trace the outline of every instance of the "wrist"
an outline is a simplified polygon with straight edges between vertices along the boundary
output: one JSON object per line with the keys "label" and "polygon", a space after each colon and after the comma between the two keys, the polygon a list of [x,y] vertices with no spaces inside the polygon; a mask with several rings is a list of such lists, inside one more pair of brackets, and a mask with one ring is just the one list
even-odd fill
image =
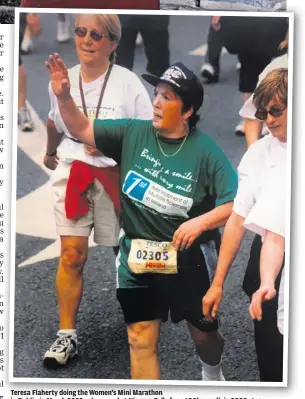
{"label": "wrist", "polygon": [[262,289],[267,289],[274,288],[275,283],[274,280],[263,280],[265,281],[261,281],[260,288],[260,289],[264,288]]}
{"label": "wrist", "polygon": [[46,154],[47,156],[52,157],[56,155],[57,155],[57,150],[56,150],[52,152],[48,152],[47,150]]}
{"label": "wrist", "polygon": [[58,104],[61,105],[66,105],[72,98],[70,94],[70,92],[67,94],[65,94],[61,96],[57,97]]}
{"label": "wrist", "polygon": [[215,280],[215,276],[214,279],[212,282],[211,287],[218,289],[221,289],[222,291],[223,287],[223,282],[219,281],[220,280]]}
{"label": "wrist", "polygon": [[198,222],[200,223],[198,223],[200,227],[201,234],[208,230],[207,223],[206,225],[205,215],[200,215],[202,216],[198,216]]}

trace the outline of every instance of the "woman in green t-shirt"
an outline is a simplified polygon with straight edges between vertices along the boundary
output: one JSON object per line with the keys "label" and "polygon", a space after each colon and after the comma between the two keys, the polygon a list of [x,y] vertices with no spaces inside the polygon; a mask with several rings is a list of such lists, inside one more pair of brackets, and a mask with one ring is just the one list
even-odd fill
{"label": "woman in green t-shirt", "polygon": [[57,98],[61,115],[70,133],[81,142],[94,146],[120,164],[122,230],[120,236],[120,251],[117,257],[117,297],[121,305],[127,327],[131,361],[131,376],[135,379],[160,379],[160,369],[157,350],[161,322],[166,320],[170,310],[172,322],[187,321],[202,367],[202,380],[224,380],[221,368],[221,357],[223,349],[223,339],[219,332],[217,319],[209,320],[204,317],[202,311],[202,299],[210,284],[211,272],[217,261],[217,250],[219,246],[219,236],[218,227],[223,226],[230,214],[237,187],[237,177],[228,159],[211,138],[196,127],[199,117],[196,113],[203,103],[203,88],[197,77],[181,63],[175,63],[159,78],[148,74],[142,77],[155,86],[155,97],[153,103],[154,116],[152,121],[126,119],[91,122],[79,111],[70,94],[70,83],[65,65],[58,54],[53,54],[46,63],[53,91]]}

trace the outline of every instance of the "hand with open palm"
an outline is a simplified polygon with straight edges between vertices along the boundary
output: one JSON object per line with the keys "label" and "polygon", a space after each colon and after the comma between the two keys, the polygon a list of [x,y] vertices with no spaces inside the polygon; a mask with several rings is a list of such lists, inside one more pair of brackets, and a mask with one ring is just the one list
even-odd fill
{"label": "hand with open palm", "polygon": [[70,98],[70,82],[68,74],[68,71],[59,54],[55,52],[55,54],[49,56],[49,61],[44,63],[49,72],[51,85],[52,89],[58,100],[65,101]]}

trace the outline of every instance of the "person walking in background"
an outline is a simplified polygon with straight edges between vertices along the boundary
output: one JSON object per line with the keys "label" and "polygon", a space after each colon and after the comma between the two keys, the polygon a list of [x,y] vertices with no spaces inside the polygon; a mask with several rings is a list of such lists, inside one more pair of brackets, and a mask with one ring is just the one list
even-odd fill
{"label": "person walking in background", "polygon": [[165,15],[151,16],[153,15],[120,15],[120,19],[122,26],[122,38],[117,50],[117,63],[131,70],[133,69],[134,57],[136,46],[136,42],[139,32],[143,39],[144,48],[147,59],[147,65],[146,70],[154,75],[159,76],[169,67],[170,58],[169,45],[169,34],[168,30],[169,24],[169,16]]}
{"label": "person walking in background", "polygon": [[33,13],[25,14],[27,13],[20,13],[19,30],[19,60],[18,83],[18,124],[22,131],[32,131],[34,127],[34,124],[26,103],[27,97],[27,83],[26,72],[25,67],[22,61],[21,54],[21,45],[25,32],[27,28],[31,31],[33,35],[39,35],[41,30],[40,21],[38,15]]}
{"label": "person walking in background", "polygon": [[[259,75],[274,57],[278,56],[278,48],[280,43],[284,40],[287,29],[287,21],[285,18],[263,17],[248,17],[214,16],[211,21],[211,25],[209,33],[210,47],[208,50],[208,63],[203,65],[201,73],[206,80],[212,83],[218,82],[220,71],[220,56],[222,47],[226,48],[230,54],[237,54],[240,63],[239,74],[239,90],[242,94],[242,102],[244,103],[249,99],[257,84]],[[245,136],[245,121],[243,117],[235,128],[235,134]]]}
{"label": "person walking in background", "polygon": [[[61,43],[65,43],[71,39],[70,28],[70,18],[69,14],[59,13],[57,19],[57,31],[56,38],[57,42]],[[23,38],[21,42],[21,50],[22,54],[27,54],[31,53],[34,49],[33,45],[33,41],[32,37],[36,35],[31,34],[31,29],[27,26],[24,33]]]}
{"label": "person walking in background", "polygon": [[205,84],[217,83],[219,81],[220,67],[220,61],[221,53],[223,46],[221,35],[219,33],[220,26],[219,21],[219,16],[211,18],[211,23],[209,27],[207,42],[207,51],[206,60],[201,68],[201,75],[204,79]]}
{"label": "person walking in background", "polygon": [[[105,156],[98,150],[74,139],[67,128],[61,116],[57,99],[50,85],[49,90],[51,106],[47,123],[48,140],[44,162],[45,166],[54,171],[52,179],[55,201],[55,217],[57,229],[61,242],[61,253],[56,278],[56,285],[59,309],[60,328],[55,341],[44,355],[44,365],[49,368],[63,366],[78,353],[78,344],[76,326],[77,315],[83,292],[83,270],[88,256],[88,239],[93,228],[94,230],[94,241],[98,244],[114,248],[117,254],[120,208],[118,191],[119,187],[119,171],[115,160]],[[82,14],[76,16],[75,29],[75,45],[80,64],[66,71],[71,87],[71,93],[77,105],[90,120],[103,119],[132,118],[152,119],[152,106],[149,96],[139,78],[132,72],[115,64],[115,53],[121,37],[121,25],[117,15],[109,14]]]}

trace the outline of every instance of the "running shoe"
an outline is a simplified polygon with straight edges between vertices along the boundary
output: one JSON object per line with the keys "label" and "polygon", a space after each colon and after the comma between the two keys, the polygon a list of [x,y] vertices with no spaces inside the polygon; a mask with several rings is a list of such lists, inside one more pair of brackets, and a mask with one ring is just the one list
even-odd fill
{"label": "running shoe", "polygon": [[277,2],[274,6],[272,10],[275,11],[286,11],[286,1],[279,1],[281,2]]}
{"label": "running shoe", "polygon": [[34,128],[34,124],[31,117],[29,110],[28,111],[27,107],[23,107],[18,110],[18,124],[20,127],[22,131],[27,132],[32,131]]}
{"label": "running shoe", "polygon": [[45,353],[43,362],[45,367],[52,369],[58,368],[67,364],[72,358],[78,354],[78,344],[76,335],[69,335],[58,331],[56,341],[52,345],[49,350]]}
{"label": "running shoe", "polygon": [[60,21],[60,19],[57,23],[57,40],[59,43],[63,43],[68,41],[71,39],[70,30],[70,23],[67,16],[65,21]]}
{"label": "running shoe", "polygon": [[245,136],[245,124],[244,119],[241,119],[240,123],[235,127],[235,134],[238,136]]}
{"label": "running shoe", "polygon": [[204,83],[209,84],[217,83],[219,81],[219,77],[217,73],[216,75],[214,68],[211,64],[207,63],[206,63],[202,65],[201,70],[201,76],[205,79]]}
{"label": "running shoe", "polygon": [[29,54],[33,52],[33,43],[31,37],[29,36],[24,35],[20,48],[20,51],[22,55],[24,55]]}

